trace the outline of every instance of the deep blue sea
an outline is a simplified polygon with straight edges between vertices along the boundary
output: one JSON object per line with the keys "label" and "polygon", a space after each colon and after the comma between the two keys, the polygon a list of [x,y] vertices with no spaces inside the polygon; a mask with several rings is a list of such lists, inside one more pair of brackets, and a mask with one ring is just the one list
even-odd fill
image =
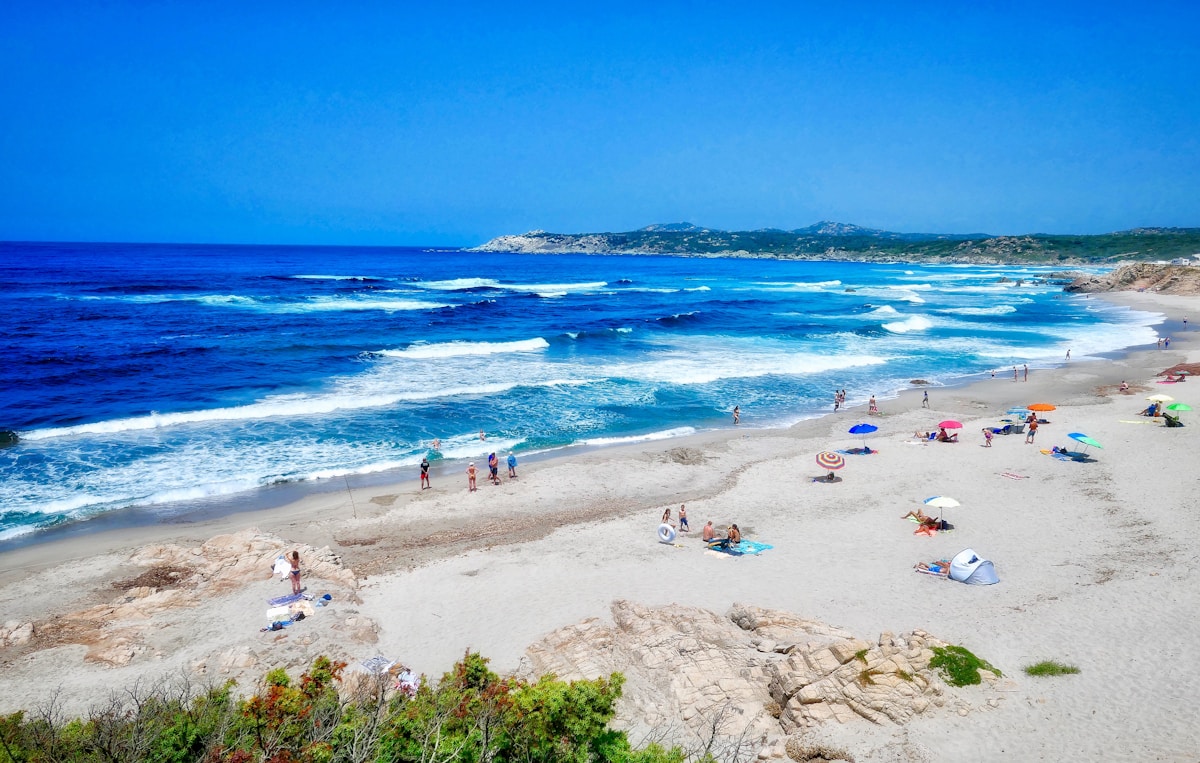
{"label": "deep blue sea", "polygon": [[1039,282],[1050,269],[633,256],[505,255],[405,248],[374,248],[0,243],[0,429],[16,430],[20,442],[0,450],[0,540],[134,506],[169,515],[181,506],[251,494],[272,485],[398,470],[406,480],[423,455],[444,459],[480,458],[492,450],[523,455],[571,446],[663,438],[730,425],[730,409],[740,404],[743,426],[780,426],[830,410],[834,389],[847,388],[852,405],[874,394],[883,400],[919,377],[944,385],[997,368],[1053,366],[1071,347],[1073,359],[1154,341],[1159,315],[1111,307],[1099,300],[1062,296],[1059,286]]}

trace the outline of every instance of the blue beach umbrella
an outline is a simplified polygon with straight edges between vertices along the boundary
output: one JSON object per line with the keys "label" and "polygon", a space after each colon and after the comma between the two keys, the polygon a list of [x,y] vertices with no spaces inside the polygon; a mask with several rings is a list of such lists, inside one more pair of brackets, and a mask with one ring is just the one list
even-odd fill
{"label": "blue beach umbrella", "polygon": [[868,423],[857,423],[848,430],[850,434],[859,435],[863,435],[863,448],[867,450],[866,439],[866,435],[877,431],[878,427]]}

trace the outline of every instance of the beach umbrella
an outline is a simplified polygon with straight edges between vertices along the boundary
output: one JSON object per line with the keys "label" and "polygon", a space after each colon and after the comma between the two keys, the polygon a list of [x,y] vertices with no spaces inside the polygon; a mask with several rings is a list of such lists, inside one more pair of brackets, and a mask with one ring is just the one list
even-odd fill
{"label": "beach umbrella", "polygon": [[1035,403],[1027,406],[1027,409],[1031,411],[1042,412],[1047,412],[1056,410],[1056,406],[1046,403]]}
{"label": "beach umbrella", "polygon": [[844,467],[846,462],[843,456],[834,452],[827,451],[816,454],[816,463],[823,468],[830,470],[838,470]]}
{"label": "beach umbrella", "polygon": [[849,433],[863,436],[863,448],[867,449],[866,440],[866,435],[877,431],[878,427],[868,423],[857,423],[848,430]]}
{"label": "beach umbrella", "polygon": [[1163,394],[1157,394],[1146,397],[1146,400],[1154,402],[1160,402],[1165,403],[1174,401],[1173,397]]}
{"label": "beach umbrella", "polygon": [[944,509],[951,508],[955,508],[961,505],[958,501],[950,497],[941,495],[929,497],[922,502],[928,506],[939,509],[938,518],[944,518]]}
{"label": "beach umbrella", "polygon": [[961,422],[954,420],[944,420],[937,425],[941,428],[950,429],[957,429],[962,428]]}
{"label": "beach umbrella", "polygon": [[1166,406],[1166,410],[1177,411],[1188,411],[1193,410],[1191,406],[1185,403],[1172,403]]}
{"label": "beach umbrella", "polygon": [[1091,446],[1103,449],[1103,447],[1099,442],[1083,433],[1069,433],[1068,437],[1082,443],[1085,447],[1085,454],[1086,452],[1086,446]]}

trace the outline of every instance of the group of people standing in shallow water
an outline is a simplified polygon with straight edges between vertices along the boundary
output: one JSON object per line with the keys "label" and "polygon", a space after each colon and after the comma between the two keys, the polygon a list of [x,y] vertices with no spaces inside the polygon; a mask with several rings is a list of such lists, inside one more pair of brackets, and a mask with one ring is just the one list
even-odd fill
{"label": "group of people standing in shallow water", "polygon": [[[495,486],[501,484],[499,473],[499,458],[495,452],[491,452],[488,456],[488,477]],[[430,463],[426,455],[420,463],[420,482],[422,490],[431,488],[430,471]],[[468,488],[470,492],[476,492],[477,486],[478,470],[474,461],[470,461],[465,471],[468,479]],[[516,469],[517,460],[514,454],[509,452],[507,456],[508,478],[513,479],[517,477]],[[440,439],[434,439],[432,448],[435,452],[440,450]],[[481,429],[480,434],[480,441],[486,440],[485,434]]]}

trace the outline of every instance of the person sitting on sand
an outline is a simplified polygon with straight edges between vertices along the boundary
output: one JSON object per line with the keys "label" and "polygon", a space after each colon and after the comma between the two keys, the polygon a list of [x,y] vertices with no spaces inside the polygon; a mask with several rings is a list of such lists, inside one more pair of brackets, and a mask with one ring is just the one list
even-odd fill
{"label": "person sitting on sand", "polygon": [[822,477],[816,477],[812,478],[812,482],[824,482],[833,483],[837,481],[837,477],[833,471],[830,471],[826,476]]}
{"label": "person sitting on sand", "polygon": [[1123,380],[1120,384],[1119,389],[1120,391],[1125,392],[1129,390],[1129,386],[1127,382]]}
{"label": "person sitting on sand", "polygon": [[1158,403],[1155,402],[1138,414],[1140,415],[1152,417],[1158,415]]}
{"label": "person sitting on sand", "polygon": [[731,544],[735,544],[740,543],[742,539],[740,531],[737,524],[735,523],[728,528],[728,539]]}
{"label": "person sitting on sand", "polygon": [[715,539],[715,530],[713,527],[712,520],[708,520],[702,531],[702,540],[709,543]]}
{"label": "person sitting on sand", "polygon": [[947,433],[946,429],[943,427],[939,429],[936,440],[940,442],[957,442],[957,433],[951,435]]}

